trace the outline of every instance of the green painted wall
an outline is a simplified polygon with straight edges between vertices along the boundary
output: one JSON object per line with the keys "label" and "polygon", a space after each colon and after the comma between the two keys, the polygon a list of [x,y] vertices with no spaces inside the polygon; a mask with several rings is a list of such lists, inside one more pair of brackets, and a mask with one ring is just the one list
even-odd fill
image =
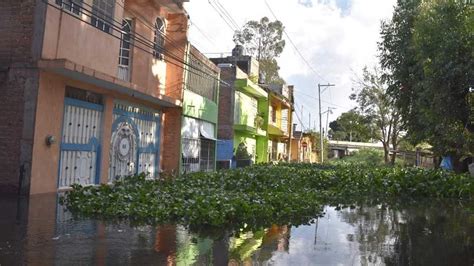
{"label": "green painted wall", "polygon": [[211,122],[212,123],[217,124],[218,116],[218,105],[210,100],[204,97],[190,91],[184,89],[183,104],[183,115],[184,115]]}
{"label": "green painted wall", "polygon": [[[255,132],[246,130],[234,130],[234,154],[238,147],[241,142],[244,142],[248,148],[249,153],[253,154],[253,158],[254,162],[259,163],[263,163],[268,161],[268,134],[265,136],[256,136]],[[262,98],[258,99],[257,106],[257,114],[249,114],[249,110],[251,105],[251,99],[255,99],[247,95],[244,97],[240,97],[241,100],[239,104],[236,104],[236,112],[243,114],[238,121],[233,121],[237,125],[247,125],[249,130],[255,127],[254,122],[254,116],[258,115],[264,118],[264,122],[261,128],[266,132],[268,127],[268,99]],[[249,115],[252,121],[248,121]]]}

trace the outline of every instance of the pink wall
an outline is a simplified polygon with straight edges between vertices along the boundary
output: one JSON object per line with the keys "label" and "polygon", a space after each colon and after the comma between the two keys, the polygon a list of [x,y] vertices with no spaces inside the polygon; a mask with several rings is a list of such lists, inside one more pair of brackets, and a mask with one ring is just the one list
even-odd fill
{"label": "pink wall", "polygon": [[[42,59],[67,59],[76,63],[87,67],[113,76],[117,76],[118,61],[120,40],[96,28],[84,21],[79,20],[78,17],[66,11],[61,11],[51,6],[47,6],[44,40]],[[116,4],[115,11],[116,20],[121,21],[123,10]],[[54,5],[54,1],[50,2]],[[89,19],[85,17],[82,19]]]}

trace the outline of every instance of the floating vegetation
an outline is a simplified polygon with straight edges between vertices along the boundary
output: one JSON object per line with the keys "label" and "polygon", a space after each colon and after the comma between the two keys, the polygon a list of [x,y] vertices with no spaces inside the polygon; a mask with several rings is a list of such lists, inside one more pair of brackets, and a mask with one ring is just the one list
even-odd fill
{"label": "floating vegetation", "polygon": [[195,173],[167,179],[147,180],[144,174],[127,177],[110,185],[90,186],[73,185],[73,190],[67,192],[62,201],[73,213],[88,217],[96,217],[117,219],[127,219],[151,224],[172,222],[187,225],[201,225],[217,227],[225,226],[256,228],[273,224],[290,224],[297,225],[309,223],[315,217],[322,214],[322,207],[327,204],[349,206],[361,199],[382,202],[389,199],[400,198],[416,199],[421,198],[443,198],[472,199],[474,194],[474,178],[467,175],[459,175],[445,171],[414,168],[371,167],[353,164],[339,165],[333,167],[307,164],[282,164],[280,165],[257,165],[245,168],[205,173]]}

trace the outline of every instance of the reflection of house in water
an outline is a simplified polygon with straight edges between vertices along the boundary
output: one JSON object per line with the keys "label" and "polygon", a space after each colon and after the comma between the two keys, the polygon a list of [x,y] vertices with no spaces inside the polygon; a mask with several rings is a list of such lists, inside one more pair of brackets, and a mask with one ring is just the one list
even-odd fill
{"label": "reflection of house in water", "polygon": [[230,238],[229,265],[242,265],[240,264],[251,265],[264,263],[271,259],[275,252],[288,252],[289,248],[290,230],[289,226],[280,226],[274,225],[271,227],[260,231],[243,233],[238,237]]}

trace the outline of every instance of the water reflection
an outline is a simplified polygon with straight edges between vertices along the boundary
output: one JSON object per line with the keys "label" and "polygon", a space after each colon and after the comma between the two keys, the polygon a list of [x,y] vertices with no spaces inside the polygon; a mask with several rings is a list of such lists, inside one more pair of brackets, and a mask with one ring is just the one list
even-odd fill
{"label": "water reflection", "polygon": [[367,205],[361,204],[354,208],[338,209],[326,206],[324,216],[314,220],[314,224],[301,226],[275,226],[252,232],[223,230],[210,234],[203,231],[196,233],[182,226],[176,225],[145,226],[133,227],[124,222],[106,222],[98,220],[75,220],[57,204],[56,195],[43,195],[25,199],[0,198],[0,265],[38,264],[137,265],[347,265],[474,265],[474,203],[428,201],[379,205]]}

